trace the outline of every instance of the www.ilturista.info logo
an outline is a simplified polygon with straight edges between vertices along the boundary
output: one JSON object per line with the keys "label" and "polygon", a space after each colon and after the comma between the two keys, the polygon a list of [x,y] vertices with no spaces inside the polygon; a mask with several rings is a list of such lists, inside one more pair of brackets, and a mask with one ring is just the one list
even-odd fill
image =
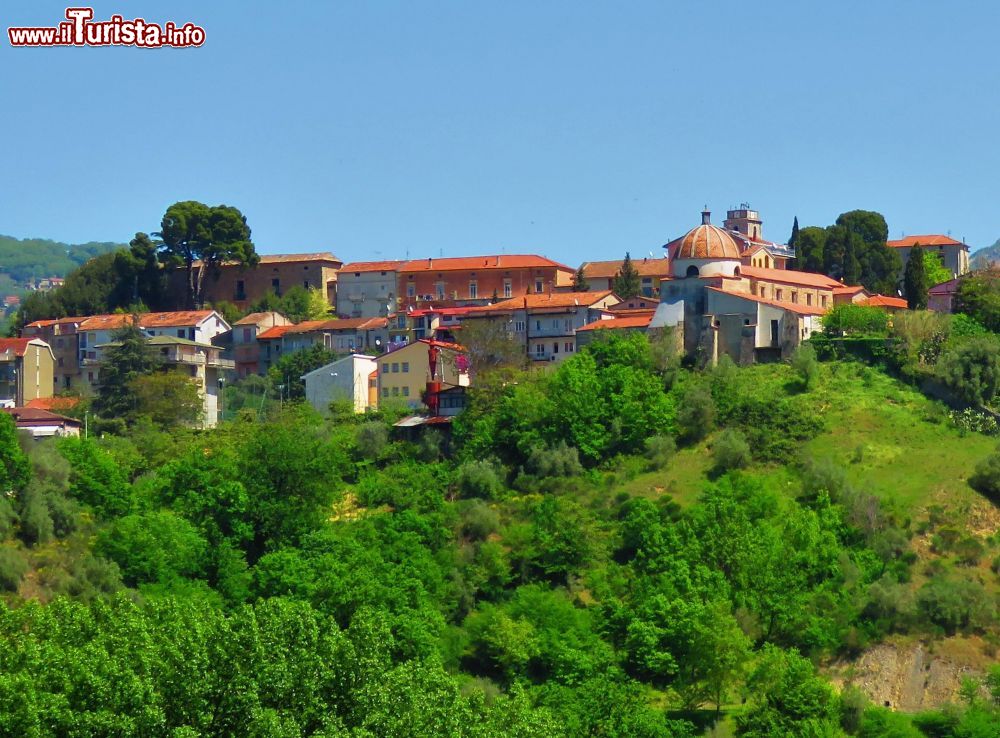
{"label": "www.ilturista.info logo", "polygon": [[65,10],[66,21],[50,27],[8,27],[8,34],[11,46],[18,47],[73,46],[132,46],[144,48],[174,47],[179,48],[201,46],[205,40],[205,29],[191,23],[180,25],[170,22],[161,24],[147,22],[140,18],[125,20],[121,15],[112,15],[108,21],[93,22],[93,8],[85,7],[70,7]]}

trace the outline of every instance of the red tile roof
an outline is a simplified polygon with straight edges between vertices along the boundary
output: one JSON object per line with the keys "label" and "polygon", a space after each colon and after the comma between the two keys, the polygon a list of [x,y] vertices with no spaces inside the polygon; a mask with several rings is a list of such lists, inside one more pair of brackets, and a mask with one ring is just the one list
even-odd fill
{"label": "red tile roof", "polygon": [[[189,326],[197,325],[216,312],[213,310],[199,310],[195,311],[178,311],[140,314],[139,323],[141,327],[146,328]],[[113,330],[132,323],[132,315],[124,313],[90,316],[82,319],[79,330],[84,331]]]}
{"label": "red tile roof", "polygon": [[705,288],[717,293],[749,300],[803,315],[823,315],[827,313],[827,308],[806,305],[799,303],[793,303],[768,299],[746,293],[729,291],[714,287]]}
{"label": "red tile roof", "polygon": [[81,323],[82,321],[86,320],[86,317],[67,317],[65,318],[51,319],[34,321],[24,326],[27,328],[44,328],[59,324]]}
{"label": "red tile roof", "polygon": [[258,334],[257,339],[258,341],[265,340],[279,339],[293,327],[292,325],[281,325],[272,327]]}
{"label": "red tile roof", "polygon": [[61,396],[54,396],[50,397],[30,399],[24,407],[50,411],[71,409],[80,403],[81,399],[77,397]]}
{"label": "red tile roof", "polygon": [[43,409],[28,407],[14,407],[12,408],[0,408],[4,412],[12,416],[18,427],[28,427],[42,425],[54,425],[52,424],[83,426],[82,422],[78,420],[53,413]]}
{"label": "red tile roof", "polygon": [[652,318],[655,311],[645,311],[645,315],[633,315],[594,321],[578,329],[577,332],[610,329],[626,329],[647,328]]}
{"label": "red tile roof", "polygon": [[956,293],[961,280],[957,278],[932,286],[928,291],[928,293],[934,295],[948,295]]}
{"label": "red tile roof", "polygon": [[305,321],[289,327],[288,333],[303,333],[317,331],[362,330],[369,330],[387,327],[388,322],[387,318],[354,318],[350,319],[336,319]]}
{"label": "red tile roof", "polygon": [[782,269],[774,269],[743,266],[740,271],[741,275],[762,281],[772,282],[826,289],[831,289],[843,287],[842,283],[830,277],[816,273]]}
{"label": "red tile roof", "polygon": [[[620,272],[624,260],[613,260],[609,261],[583,262],[582,268],[585,276],[589,278],[615,278]],[[671,271],[669,259],[665,258],[644,258],[631,260],[633,265],[640,276],[656,276],[669,275]]]}
{"label": "red tile roof", "polygon": [[529,309],[574,307],[579,306],[588,307],[615,294],[610,290],[603,291],[575,292],[535,293],[504,300],[491,305],[480,306],[468,309],[470,315],[493,311],[508,311],[522,309],[526,306]]}
{"label": "red tile roof", "polygon": [[255,312],[249,314],[238,320],[232,325],[236,326],[253,325],[258,325],[265,320],[269,319],[274,315],[280,315],[280,313],[272,312]]}
{"label": "red tile roof", "polygon": [[33,341],[41,341],[41,339],[35,338],[5,338],[0,340],[0,353],[5,353],[9,351],[13,353],[17,356],[24,356],[28,346]]}
{"label": "red tile roof", "polygon": [[345,264],[340,268],[339,272],[353,272],[360,273],[390,271],[396,271],[405,264],[409,263],[405,260],[386,260],[382,261],[362,261]]}
{"label": "red tile roof", "polygon": [[870,306],[883,307],[887,307],[899,309],[908,309],[908,304],[906,300],[896,297],[892,297],[880,295],[873,295],[867,299],[866,304]]}
{"label": "red tile roof", "polygon": [[[281,254],[263,254],[259,255],[261,265],[282,263],[313,262],[319,261],[334,262],[339,265],[342,262],[330,252],[317,252],[313,253]],[[221,266],[238,266],[238,262],[224,262]],[[201,266],[201,260],[196,260],[193,266]]]}
{"label": "red tile roof", "polygon": [[409,260],[399,267],[399,271],[404,273],[415,272],[435,272],[465,270],[509,269],[554,267],[569,272],[576,272],[567,266],[538,255],[526,255],[504,254],[502,255],[434,258]]}
{"label": "red tile roof", "polygon": [[919,235],[907,236],[901,239],[887,241],[887,246],[894,248],[899,248],[912,247],[919,243],[922,247],[937,246],[961,246],[965,244],[946,235],[934,234],[931,235]]}

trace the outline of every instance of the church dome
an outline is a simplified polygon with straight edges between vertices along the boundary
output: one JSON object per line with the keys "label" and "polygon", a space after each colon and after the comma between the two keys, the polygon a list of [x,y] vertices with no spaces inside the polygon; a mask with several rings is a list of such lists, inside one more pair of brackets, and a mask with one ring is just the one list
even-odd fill
{"label": "church dome", "polygon": [[673,256],[674,259],[702,259],[713,260],[728,259],[739,260],[741,251],[733,237],[725,229],[709,224],[705,218],[706,222],[690,230],[684,237],[680,239]]}

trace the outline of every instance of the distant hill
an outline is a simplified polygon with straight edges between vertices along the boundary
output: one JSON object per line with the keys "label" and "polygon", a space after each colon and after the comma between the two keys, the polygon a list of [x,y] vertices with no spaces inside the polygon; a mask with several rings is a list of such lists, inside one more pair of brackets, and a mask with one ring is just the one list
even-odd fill
{"label": "distant hill", "polygon": [[991,245],[991,246],[978,250],[971,254],[970,259],[970,265],[972,269],[980,269],[989,267],[991,264],[996,265],[1000,265],[1000,238]]}
{"label": "distant hill", "polygon": [[0,273],[7,275],[15,284],[23,284],[33,279],[49,277],[63,277],[91,258],[107,252],[126,247],[126,244],[106,242],[90,242],[82,244],[69,244],[46,239],[21,239],[0,235]]}

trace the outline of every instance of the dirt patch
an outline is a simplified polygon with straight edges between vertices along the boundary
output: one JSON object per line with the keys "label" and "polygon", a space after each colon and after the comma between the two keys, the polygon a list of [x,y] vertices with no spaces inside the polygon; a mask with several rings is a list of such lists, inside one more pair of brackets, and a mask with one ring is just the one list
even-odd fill
{"label": "dirt patch", "polygon": [[839,689],[852,684],[869,697],[874,704],[905,712],[914,712],[936,708],[946,703],[956,701],[963,678],[980,676],[979,664],[970,664],[964,659],[954,658],[951,653],[961,654],[966,648],[947,648],[947,643],[935,644],[933,650],[923,643],[906,645],[883,644],[870,649],[852,662],[843,662],[832,666],[831,680]]}

